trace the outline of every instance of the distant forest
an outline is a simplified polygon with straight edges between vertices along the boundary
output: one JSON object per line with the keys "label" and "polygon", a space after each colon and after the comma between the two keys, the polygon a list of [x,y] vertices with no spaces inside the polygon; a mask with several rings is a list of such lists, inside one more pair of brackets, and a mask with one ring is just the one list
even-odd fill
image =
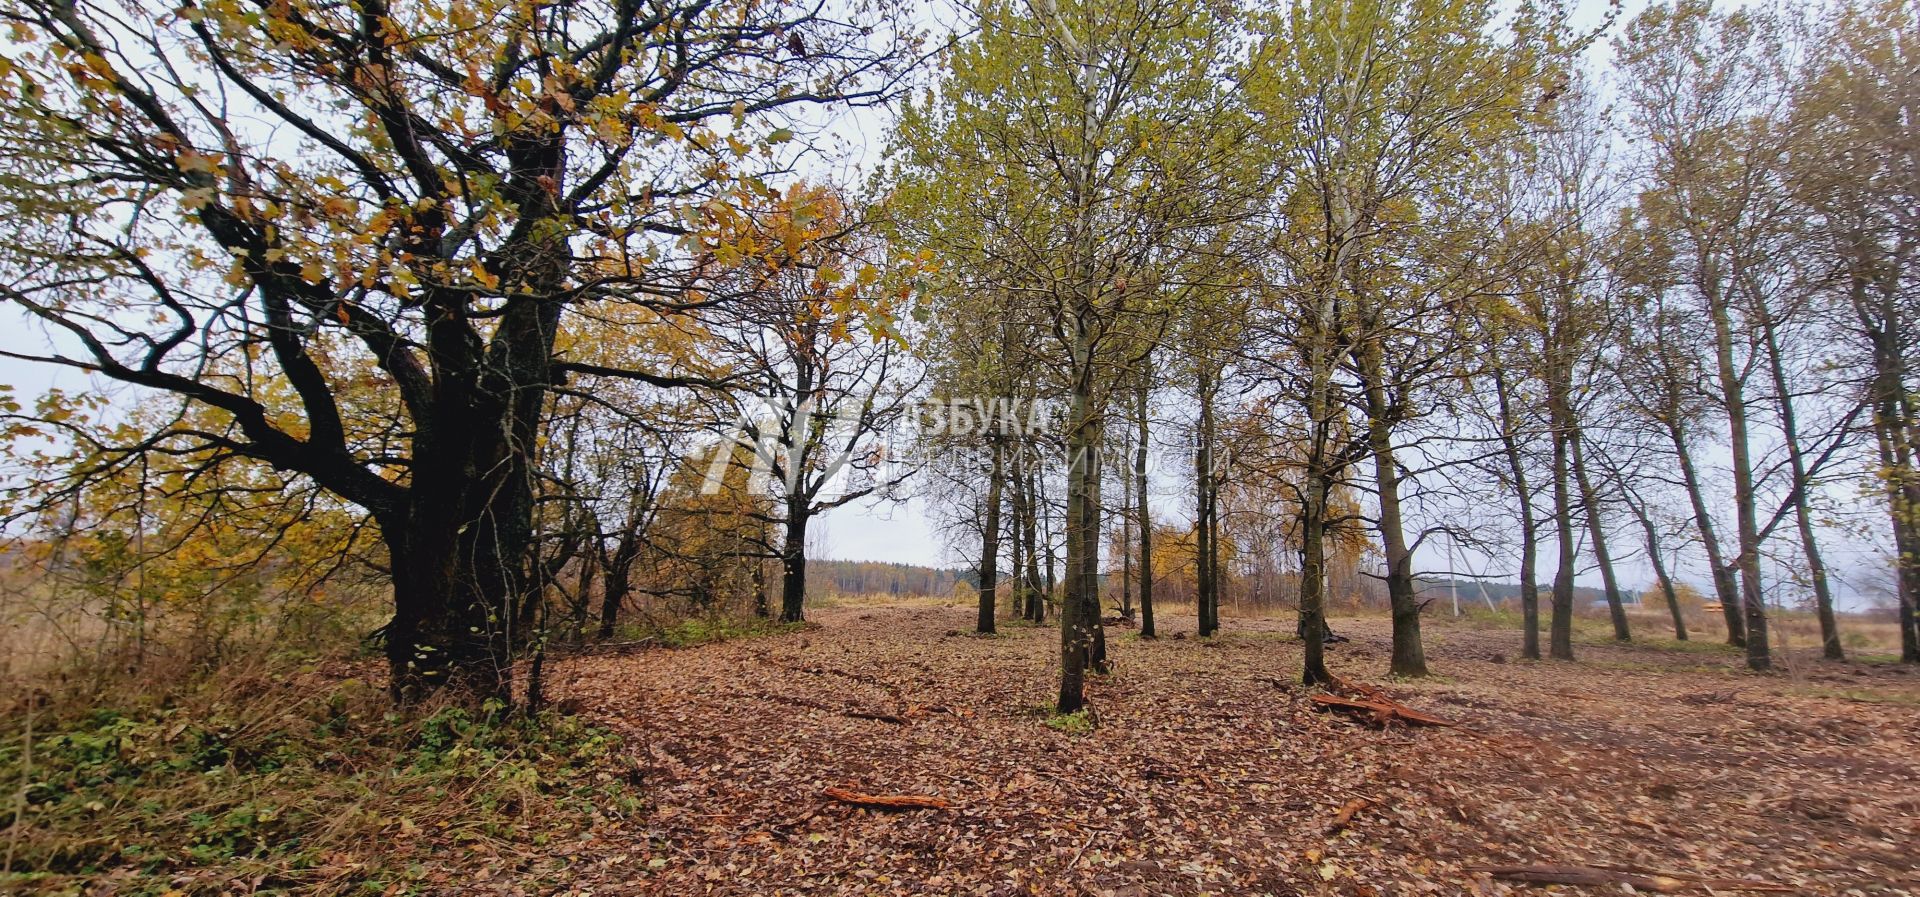
{"label": "distant forest", "polygon": [[[978,571],[973,569],[944,568],[878,561],[820,560],[811,563],[809,569],[810,587],[846,595],[942,596],[953,594],[956,584],[977,589]],[[1481,603],[1483,591],[1497,605],[1518,601],[1522,587],[1516,583],[1455,579],[1463,605]],[[1436,578],[1419,578],[1417,582],[1421,599],[1447,600],[1449,580]],[[1584,606],[1605,600],[1603,590],[1576,586],[1573,592],[1577,605]],[[1117,579],[1104,573],[1100,578],[1105,591],[1117,589]],[[1623,597],[1629,604],[1638,603],[1640,593],[1624,588]],[[1178,601],[1178,587],[1165,590]],[[1373,597],[1370,589],[1363,589],[1363,599]],[[1384,602],[1383,588],[1379,599]]]}
{"label": "distant forest", "polygon": [[[1522,593],[1521,584],[1465,579],[1450,581],[1456,584],[1462,602],[1481,602],[1482,591],[1497,604],[1518,600]],[[1449,580],[1421,578],[1416,580],[1422,599],[1438,596],[1444,599],[1448,594]],[[1592,603],[1605,601],[1605,592],[1598,588],[1574,586],[1573,593],[1577,605],[1584,606]],[[1641,600],[1639,591],[1628,588],[1621,588],[1622,599],[1629,604],[1637,604]]]}
{"label": "distant forest", "polygon": [[824,560],[813,560],[808,566],[809,587],[833,593],[850,595],[943,596],[952,594],[956,583],[977,584],[977,572],[879,561]]}

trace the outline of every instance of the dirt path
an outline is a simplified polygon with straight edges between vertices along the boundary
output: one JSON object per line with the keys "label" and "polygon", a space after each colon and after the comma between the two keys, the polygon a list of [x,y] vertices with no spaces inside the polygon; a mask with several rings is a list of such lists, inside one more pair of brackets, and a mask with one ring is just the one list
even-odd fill
{"label": "dirt path", "polygon": [[[628,737],[647,807],[592,845],[575,845],[567,879],[599,894],[1495,894],[1510,887],[1460,870],[1483,863],[1612,863],[1717,877],[1754,877],[1818,894],[1920,894],[1920,679],[1884,669],[1838,668],[1801,680],[1734,673],[1725,654],[1587,647],[1579,665],[1495,662],[1516,641],[1513,633],[1439,629],[1428,641],[1438,680],[1388,687],[1409,704],[1463,721],[1463,729],[1374,732],[1310,710],[1293,681],[1299,657],[1283,623],[1231,621],[1223,639],[1142,641],[1112,630],[1116,672],[1091,687],[1099,728],[1073,735],[1046,725],[1057,631],[1021,627],[995,639],[969,636],[966,609],[877,608],[820,610],[817,630],[683,651],[575,660],[557,673],[555,688]],[[1386,657],[1385,627],[1369,620],[1335,624],[1356,639],[1333,653],[1337,673],[1378,682]],[[957,809],[880,813],[827,803],[818,796],[830,784],[874,792],[944,795]],[[1342,832],[1329,829],[1336,810],[1356,797],[1370,802]]]}

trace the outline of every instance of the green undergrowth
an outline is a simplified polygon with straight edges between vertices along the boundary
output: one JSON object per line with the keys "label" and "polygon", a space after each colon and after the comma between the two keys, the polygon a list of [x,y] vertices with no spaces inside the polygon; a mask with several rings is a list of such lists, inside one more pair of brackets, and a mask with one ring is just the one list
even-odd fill
{"label": "green undergrowth", "polygon": [[215,678],[186,694],[127,698],[69,711],[43,692],[8,711],[0,745],[0,781],[4,781],[6,872],[0,872],[0,893],[217,893],[237,887],[262,892],[341,894],[407,893],[424,888],[436,860],[458,853],[506,856],[557,839],[577,839],[609,819],[639,808],[620,761],[617,737],[574,717],[452,705],[396,712],[383,690],[356,680],[326,682],[313,674],[254,679]]}
{"label": "green undergrowth", "polygon": [[1082,735],[1089,734],[1097,728],[1097,720],[1090,709],[1084,709],[1071,713],[1048,713],[1045,724],[1050,728],[1071,735]]}
{"label": "green undergrowth", "polygon": [[1637,637],[1631,643],[1622,643],[1612,640],[1609,635],[1604,644],[1626,647],[1635,646],[1682,653],[1738,655],[1743,653],[1743,649],[1727,644],[1723,641],[1715,639],[1691,638],[1684,641],[1669,637],[1657,638],[1645,638]]}
{"label": "green undergrowth", "polygon": [[663,647],[679,649],[739,639],[770,636],[806,630],[813,625],[808,623],[780,623],[760,618],[690,617],[670,624],[637,626],[627,631],[627,637],[637,640],[649,640]]}

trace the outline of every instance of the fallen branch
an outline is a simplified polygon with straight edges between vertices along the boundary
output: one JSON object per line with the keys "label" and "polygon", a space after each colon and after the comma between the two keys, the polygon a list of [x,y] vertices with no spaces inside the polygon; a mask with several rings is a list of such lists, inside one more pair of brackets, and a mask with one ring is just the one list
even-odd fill
{"label": "fallen branch", "polygon": [[657,639],[649,637],[631,641],[611,642],[597,642],[574,645],[556,645],[551,649],[554,654],[564,656],[586,656],[603,654],[630,653],[644,649],[656,647],[660,644]]}
{"label": "fallen branch", "polygon": [[1354,700],[1331,695],[1313,695],[1310,701],[1320,709],[1352,714],[1379,728],[1385,728],[1396,722],[1412,726],[1454,727],[1456,722],[1424,713],[1390,700]]}
{"label": "fallen branch", "polygon": [[1465,871],[1486,873],[1497,879],[1534,884],[1559,884],[1605,886],[1626,885],[1636,890],[1657,893],[1679,893],[1691,890],[1714,890],[1792,893],[1796,889],[1771,883],[1725,879],[1713,879],[1677,873],[1661,873],[1621,867],[1546,865],[1526,866],[1467,866]]}
{"label": "fallen branch", "polygon": [[1355,798],[1343,804],[1335,814],[1331,825],[1328,831],[1328,835],[1338,833],[1350,824],[1357,813],[1373,805],[1373,802],[1366,798]]}
{"label": "fallen branch", "polygon": [[828,703],[795,696],[776,694],[751,695],[735,692],[734,697],[750,700],[762,700],[786,704],[859,719],[864,719],[896,725],[905,725],[909,722],[904,715],[899,714],[838,706]]}
{"label": "fallen branch", "polygon": [[1332,676],[1333,691],[1363,700],[1381,703],[1396,703],[1390,695],[1381,687],[1367,683],[1343,679],[1337,676]]}
{"label": "fallen branch", "polygon": [[1089,833],[1089,835],[1087,839],[1076,853],[1066,868],[1070,870],[1078,867],[1081,860],[1097,836],[1101,832],[1098,830]]}
{"label": "fallen branch", "polygon": [[944,809],[951,807],[951,803],[943,797],[924,795],[879,795],[867,794],[840,787],[829,787],[823,790],[822,795],[831,800],[856,806],[874,809]]}

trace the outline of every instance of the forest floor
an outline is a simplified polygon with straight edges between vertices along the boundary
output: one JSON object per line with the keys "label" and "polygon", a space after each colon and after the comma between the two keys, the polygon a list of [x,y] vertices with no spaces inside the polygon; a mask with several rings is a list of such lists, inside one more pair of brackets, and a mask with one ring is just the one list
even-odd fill
{"label": "forest floor", "polygon": [[[1601,865],[1771,883],[1805,894],[1920,894],[1920,673],[1885,664],[1817,664],[1793,674],[1752,676],[1726,648],[1580,645],[1577,664],[1516,661],[1517,633],[1430,625],[1426,643],[1435,678],[1387,682],[1385,620],[1335,620],[1351,641],[1330,651],[1337,675],[1382,684],[1401,702],[1458,721],[1458,728],[1376,730],[1311,709],[1289,620],[1229,620],[1223,637],[1138,640],[1128,629],[1108,628],[1115,670],[1088,689],[1098,724],[1089,728],[1049,717],[1057,659],[1057,629],[1020,626],[977,638],[967,608],[839,607],[815,612],[817,629],[689,649],[573,659],[554,672],[554,694],[625,737],[644,808],[534,864],[483,872],[461,891],[544,889],[605,894],[1319,894],[1372,895],[1524,893],[1527,889],[1466,867],[1510,864]],[[823,799],[830,785],[869,793],[939,795],[951,809],[874,811]],[[1192,632],[1192,618],[1172,618],[1162,633]],[[1618,885],[1556,893],[1622,893]]]}

